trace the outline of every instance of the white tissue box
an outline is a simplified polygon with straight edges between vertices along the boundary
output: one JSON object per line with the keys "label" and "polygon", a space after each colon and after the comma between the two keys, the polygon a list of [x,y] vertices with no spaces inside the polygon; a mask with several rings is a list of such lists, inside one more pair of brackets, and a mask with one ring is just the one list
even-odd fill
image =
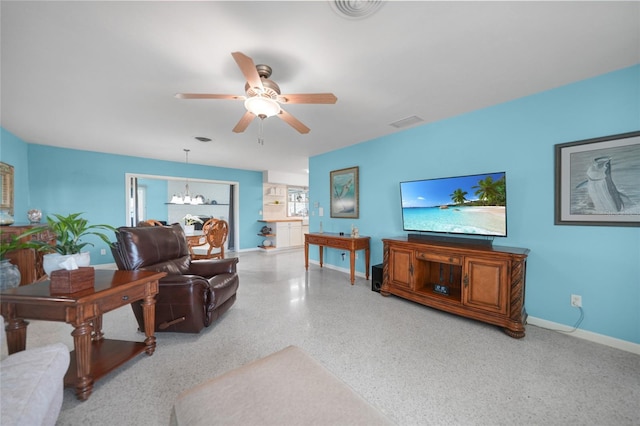
{"label": "white tissue box", "polygon": [[57,270],[51,272],[50,281],[50,289],[51,293],[73,293],[94,287],[95,271],[93,267],[81,267],[74,270]]}

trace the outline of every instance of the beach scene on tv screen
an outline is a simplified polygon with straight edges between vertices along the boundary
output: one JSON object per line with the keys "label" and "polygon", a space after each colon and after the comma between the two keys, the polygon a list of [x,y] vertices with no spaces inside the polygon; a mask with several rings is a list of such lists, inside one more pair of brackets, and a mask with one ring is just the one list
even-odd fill
{"label": "beach scene on tv screen", "polygon": [[402,209],[404,229],[410,231],[422,231],[501,236],[506,236],[506,177],[504,172],[407,182],[401,182]]}

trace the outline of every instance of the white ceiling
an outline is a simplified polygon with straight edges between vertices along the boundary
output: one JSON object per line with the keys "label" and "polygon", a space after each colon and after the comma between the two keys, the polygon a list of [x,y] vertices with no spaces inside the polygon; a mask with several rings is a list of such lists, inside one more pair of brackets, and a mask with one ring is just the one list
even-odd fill
{"label": "white ceiling", "polygon": [[[184,148],[191,149],[189,162],[223,167],[303,173],[308,166],[308,157],[400,131],[389,124],[414,115],[429,123],[640,63],[640,2],[407,2],[389,1],[370,17],[357,20],[340,17],[327,1],[267,2],[222,1],[176,2],[161,1],[119,2],[1,1],[1,123],[4,128],[31,143],[184,162]],[[242,135],[231,131],[244,112],[243,102],[228,100],[183,100],[173,97],[178,92],[244,94],[244,78],[230,53],[237,50],[273,68],[272,80],[278,83],[283,93],[333,92],[339,99],[335,105],[288,105],[283,108],[312,129],[303,136],[275,116],[264,121],[264,146],[257,143],[259,120],[255,119]],[[211,137],[212,143],[196,142],[195,136]]]}

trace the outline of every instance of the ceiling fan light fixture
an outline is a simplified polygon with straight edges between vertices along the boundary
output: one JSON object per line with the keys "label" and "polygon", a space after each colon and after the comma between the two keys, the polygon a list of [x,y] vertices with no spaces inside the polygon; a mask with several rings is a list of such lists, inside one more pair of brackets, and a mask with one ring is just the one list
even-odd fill
{"label": "ceiling fan light fixture", "polygon": [[244,104],[246,109],[250,112],[259,117],[270,117],[276,115],[280,112],[280,106],[278,102],[270,98],[261,96],[256,96],[246,99]]}

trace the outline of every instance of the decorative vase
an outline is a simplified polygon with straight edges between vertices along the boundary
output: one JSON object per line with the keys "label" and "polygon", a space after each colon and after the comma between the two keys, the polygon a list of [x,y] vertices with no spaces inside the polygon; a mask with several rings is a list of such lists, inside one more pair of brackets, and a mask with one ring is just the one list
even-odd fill
{"label": "decorative vase", "polygon": [[52,271],[63,269],[59,264],[65,261],[71,257],[74,257],[78,267],[86,267],[90,265],[90,252],[80,252],[82,253],[67,255],[62,255],[58,253],[51,253],[43,255],[43,268],[46,274],[50,275]]}
{"label": "decorative vase", "polygon": [[40,223],[42,217],[42,213],[40,210],[36,209],[30,209],[32,210],[28,210],[27,215],[30,223],[34,224],[39,223]]}
{"label": "decorative vase", "polygon": [[9,259],[4,259],[0,261],[0,291],[12,288],[18,287],[21,279],[21,274],[17,266],[12,264]]}
{"label": "decorative vase", "polygon": [[184,230],[186,235],[193,235],[195,231],[195,225],[184,225]]}
{"label": "decorative vase", "polygon": [[12,215],[10,214],[8,210],[0,210],[0,226],[5,225],[10,225],[14,223],[14,219]]}

